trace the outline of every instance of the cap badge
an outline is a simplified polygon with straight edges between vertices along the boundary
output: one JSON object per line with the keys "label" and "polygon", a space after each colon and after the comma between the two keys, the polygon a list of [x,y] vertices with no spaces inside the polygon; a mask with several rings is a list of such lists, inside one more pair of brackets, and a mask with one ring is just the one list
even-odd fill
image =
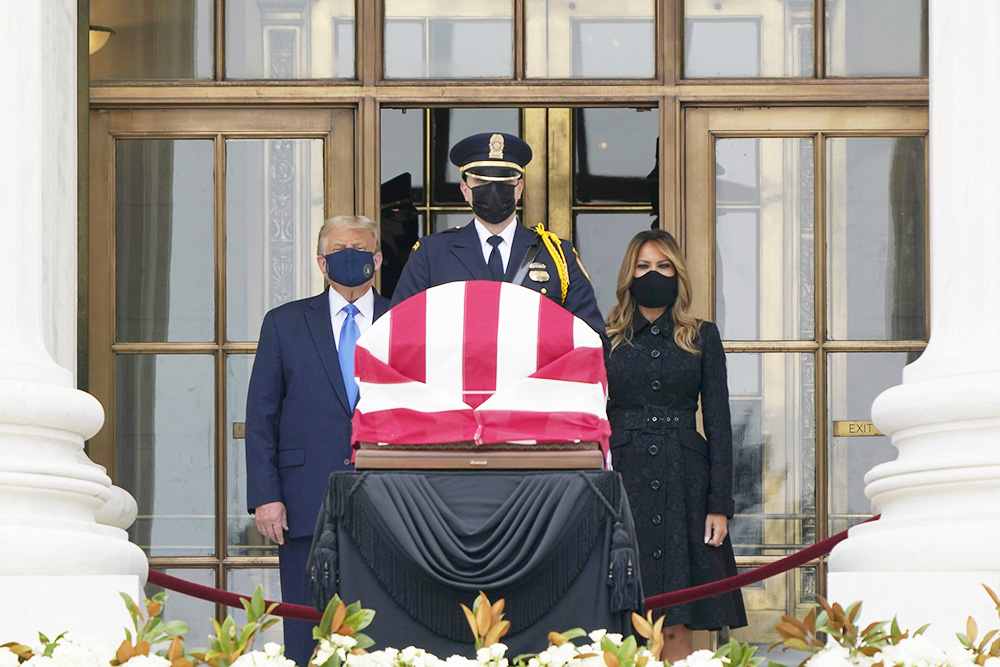
{"label": "cap badge", "polygon": [[489,144],[489,159],[504,159],[504,137],[500,133],[495,133],[490,137]]}

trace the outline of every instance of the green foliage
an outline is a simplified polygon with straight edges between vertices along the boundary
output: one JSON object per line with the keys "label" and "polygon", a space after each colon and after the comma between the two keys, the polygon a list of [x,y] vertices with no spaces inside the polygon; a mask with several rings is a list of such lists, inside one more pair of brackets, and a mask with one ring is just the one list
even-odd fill
{"label": "green foliage", "polygon": [[278,618],[268,618],[276,607],[277,603],[266,605],[263,595],[262,585],[257,585],[250,599],[240,599],[248,618],[244,626],[238,625],[230,615],[220,624],[217,620],[212,619],[214,634],[209,636],[209,649],[191,653],[191,657],[212,667],[228,667],[242,655],[251,651],[257,638],[262,632],[278,622]]}

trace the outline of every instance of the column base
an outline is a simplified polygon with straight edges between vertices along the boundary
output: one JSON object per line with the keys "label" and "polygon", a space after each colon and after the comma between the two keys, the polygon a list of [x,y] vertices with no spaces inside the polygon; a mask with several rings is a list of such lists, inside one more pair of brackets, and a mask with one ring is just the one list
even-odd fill
{"label": "column base", "polygon": [[15,641],[34,646],[38,644],[38,633],[42,632],[51,639],[66,631],[85,636],[100,636],[116,648],[125,637],[124,628],[133,629],[133,624],[119,592],[124,592],[141,604],[144,595],[140,578],[134,575],[34,575],[30,576],[0,576],[0,642]]}
{"label": "column base", "polygon": [[913,631],[926,624],[931,624],[924,634],[942,649],[946,650],[960,647],[955,633],[965,633],[969,616],[974,618],[979,628],[979,639],[990,630],[1000,627],[996,607],[983,587],[983,583],[996,591],[1000,583],[1000,570],[956,572],[944,571],[897,572],[830,572],[827,577],[829,602],[839,602],[844,608],[858,600],[863,602],[861,618],[857,624],[862,627],[874,621],[890,621],[895,615],[901,629]]}

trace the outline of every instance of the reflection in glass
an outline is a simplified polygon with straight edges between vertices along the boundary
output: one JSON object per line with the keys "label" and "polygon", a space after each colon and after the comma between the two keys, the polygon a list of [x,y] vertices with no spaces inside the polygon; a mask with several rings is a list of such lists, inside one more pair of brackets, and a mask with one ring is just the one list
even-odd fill
{"label": "reflection in glass", "polygon": [[805,138],[727,138],[716,140],[716,319],[725,340],[800,340],[813,338],[815,315],[814,288],[814,225],[813,142]]}
{"label": "reflection in glass", "polygon": [[[808,653],[792,650],[784,653],[779,647],[768,653],[768,647],[774,643],[775,632],[774,627],[782,615],[791,615],[801,619],[816,606],[818,575],[815,567],[803,566],[767,579],[762,582],[742,588],[748,623],[746,627],[730,630],[728,635],[736,640],[758,646],[754,657],[765,656],[779,664],[796,664],[810,657]],[[738,573],[742,574],[750,568],[740,568]]]}
{"label": "reflection in glass", "polygon": [[256,341],[264,313],[272,308],[292,300],[322,292],[324,281],[315,261],[317,236],[324,216],[323,175],[323,141],[319,139],[246,139],[226,141],[226,207],[227,341]]}
{"label": "reflection in glass", "polygon": [[800,353],[729,353],[727,357],[733,430],[735,516],[730,528],[737,555],[780,555],[813,543],[816,537],[815,516],[815,364],[813,355]]}
{"label": "reflection in glass", "polygon": [[[166,621],[175,620],[184,621],[191,630],[185,636],[192,638],[214,635],[211,619],[215,617],[215,604],[190,596],[167,591],[170,597],[160,617]],[[215,571],[206,569],[196,569],[156,568],[168,575],[203,586],[216,587]],[[166,590],[148,582],[143,590],[150,599],[158,593]]]}
{"label": "reflection in glass", "polygon": [[[263,599],[270,600],[281,600],[279,573],[278,568],[256,569],[230,569],[227,573],[227,583],[226,590],[243,595],[251,595],[258,584],[263,586]],[[283,643],[283,630],[281,620],[260,634],[255,645],[259,648],[268,642]],[[244,610],[231,610],[234,620],[241,626],[245,624],[247,619]]]}
{"label": "reflection in glass", "polygon": [[234,425],[246,423],[246,400],[248,383],[255,355],[227,355],[226,372],[226,415],[224,426],[227,442],[227,556],[277,556],[277,545],[260,535],[254,523],[253,516],[248,513],[246,497],[246,476],[245,439],[234,437]]}
{"label": "reflection in glass", "polygon": [[925,262],[926,221],[925,142],[923,137],[859,137],[827,139],[827,223],[830,338],[836,340],[924,340],[926,335]]}
{"label": "reflection in glass", "polygon": [[96,80],[165,79],[209,79],[213,77],[214,11],[213,0],[134,0],[127,2],[116,0],[90,0],[90,23],[111,28],[116,32],[104,48],[89,57],[91,78]]}
{"label": "reflection in glass", "polygon": [[424,175],[425,109],[398,109],[382,108],[381,113],[380,137],[381,154],[381,181],[385,182],[404,173],[410,174],[411,182],[411,190],[410,195],[415,202],[424,202]]}
{"label": "reflection in glass", "polygon": [[881,0],[875,3],[868,0],[826,0],[826,13],[827,77],[919,77],[928,75],[928,0]]}
{"label": "reflection in glass", "polygon": [[116,454],[116,483],[133,495],[138,505],[138,518],[129,530],[130,539],[144,549],[149,556],[211,556],[215,554],[214,363],[211,355],[119,355],[116,360],[115,450]]}
{"label": "reflection in glass", "polygon": [[657,139],[659,132],[658,112],[654,111],[638,111],[634,109],[608,108],[592,108],[574,110],[574,203],[616,202],[651,203],[651,189],[654,193],[658,185],[658,177],[650,178],[657,159]]}
{"label": "reflection in glass", "polygon": [[509,78],[513,76],[513,2],[509,0],[438,0],[433,3],[415,3],[410,0],[384,0],[385,31],[385,76],[390,79],[409,78]]}
{"label": "reflection in glass", "polygon": [[729,77],[811,77],[814,71],[813,56],[813,3],[796,0],[754,0],[738,3],[720,3],[715,0],[685,0],[684,76],[690,78]]}
{"label": "reflection in glass", "polygon": [[573,237],[575,246],[590,277],[601,313],[606,315],[616,303],[615,293],[619,271],[626,247],[631,239],[638,233],[650,229],[651,216],[647,213],[626,213],[579,213],[575,216]]}
{"label": "reflection in glass", "polygon": [[852,437],[833,437],[833,423],[842,420],[871,420],[871,404],[881,392],[902,382],[903,368],[907,362],[907,352],[890,353],[834,353],[828,355],[829,472],[830,533],[837,533],[870,517],[872,513],[870,502],[864,492],[864,476],[874,466],[896,458],[896,451],[887,436]]}
{"label": "reflection in glass", "polygon": [[654,76],[654,34],[655,28],[653,0],[622,0],[612,3],[601,0],[579,0],[569,3],[552,3],[547,0],[527,0],[525,4],[526,56],[526,76],[531,77],[572,78],[650,78]]}
{"label": "reflection in glass", "polygon": [[459,188],[461,179],[458,167],[452,164],[448,156],[451,147],[459,141],[473,134],[488,132],[502,132],[520,136],[520,110],[513,108],[472,108],[470,109],[435,109],[431,111],[431,154],[430,158],[432,185],[432,205],[445,204],[453,204],[466,205]]}
{"label": "reflection in glass", "polygon": [[214,340],[214,236],[213,143],[209,140],[117,140],[116,145],[116,239],[116,300],[117,340],[121,342],[186,342]]}
{"label": "reflection in glass", "polygon": [[268,2],[226,2],[226,79],[323,79],[327,78],[354,79],[354,0],[312,0],[308,3]]}

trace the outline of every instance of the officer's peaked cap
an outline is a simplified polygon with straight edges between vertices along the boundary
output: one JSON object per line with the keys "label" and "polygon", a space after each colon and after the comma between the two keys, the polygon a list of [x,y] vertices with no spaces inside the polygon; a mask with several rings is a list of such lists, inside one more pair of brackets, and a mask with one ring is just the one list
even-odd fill
{"label": "officer's peaked cap", "polygon": [[493,133],[487,132],[469,136],[455,144],[450,152],[450,161],[458,167],[463,175],[467,174],[488,180],[502,180],[522,177],[526,166],[532,158],[532,151],[529,145],[517,136],[505,133]]}

